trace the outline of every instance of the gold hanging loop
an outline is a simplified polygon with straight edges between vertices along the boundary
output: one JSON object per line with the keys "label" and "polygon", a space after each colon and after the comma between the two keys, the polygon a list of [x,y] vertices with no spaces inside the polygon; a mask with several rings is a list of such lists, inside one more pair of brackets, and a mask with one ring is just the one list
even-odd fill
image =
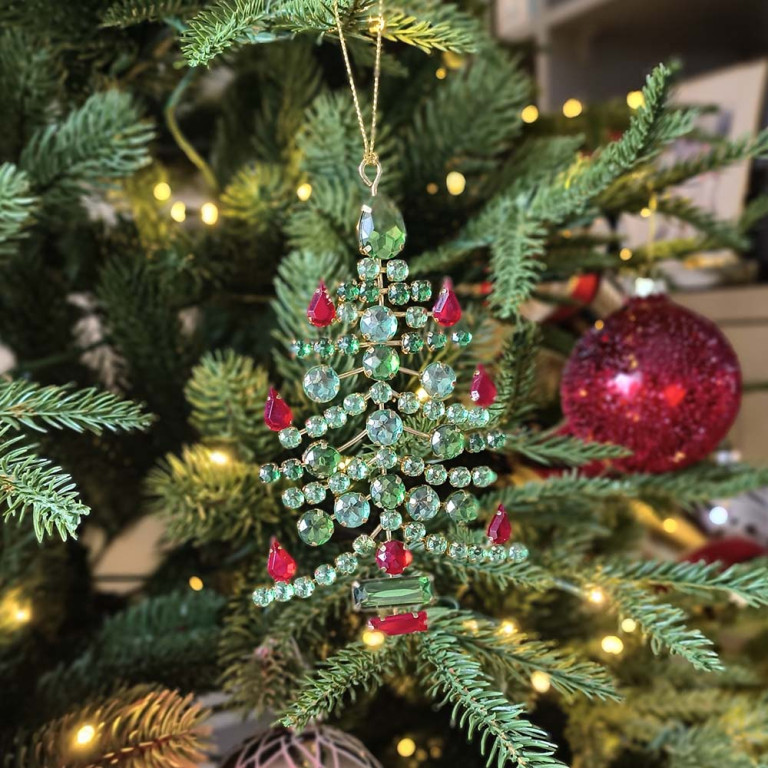
{"label": "gold hanging loop", "polygon": [[[366,186],[369,187],[372,196],[376,196],[380,179],[382,174],[382,167],[379,159],[376,154],[366,154],[363,158],[358,168],[359,175]],[[367,168],[375,168],[375,174],[372,180],[367,173]]]}

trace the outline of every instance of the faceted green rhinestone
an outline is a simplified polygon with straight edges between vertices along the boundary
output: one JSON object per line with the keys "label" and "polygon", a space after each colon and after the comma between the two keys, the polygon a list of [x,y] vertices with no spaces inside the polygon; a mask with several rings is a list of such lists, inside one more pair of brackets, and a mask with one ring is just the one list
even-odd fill
{"label": "faceted green rhinestone", "polygon": [[401,214],[391,201],[380,195],[371,198],[368,203],[362,206],[358,226],[358,236],[360,253],[382,259],[394,258],[404,247],[406,235],[405,225]]}
{"label": "faceted green rhinestone", "polygon": [[360,323],[360,331],[366,340],[377,342],[382,342],[387,341],[393,338],[397,332],[398,326],[397,319],[390,308],[383,306],[377,305],[364,310],[361,316]]}
{"label": "faceted green rhinestone", "polygon": [[445,538],[442,534],[429,534],[425,540],[425,547],[428,552],[440,555],[446,552],[447,546],[447,542]]}
{"label": "faceted green rhinestone", "polygon": [[301,442],[301,436],[299,430],[295,427],[291,426],[281,430],[278,434],[278,438],[281,444],[284,448],[291,449],[299,446]]}
{"label": "faceted green rhinestone", "polygon": [[403,351],[409,354],[417,353],[422,350],[424,345],[424,340],[419,334],[411,333],[404,333],[401,338]]}
{"label": "faceted green rhinestone", "polygon": [[314,593],[316,586],[313,580],[306,576],[301,576],[303,577],[296,578],[293,583],[294,589],[296,596],[303,599],[307,599]]}
{"label": "faceted green rhinestone", "polygon": [[340,304],[337,310],[337,317],[340,322],[350,325],[354,324],[358,318],[358,311],[354,304],[348,303]]}
{"label": "faceted green rhinestone", "polygon": [[343,493],[348,490],[351,485],[351,481],[349,477],[342,472],[336,472],[331,475],[328,482],[329,484],[329,488],[334,495],[337,495]]}
{"label": "faceted green rhinestone", "polygon": [[398,530],[402,525],[403,520],[401,514],[394,510],[384,510],[380,516],[380,523],[383,529],[390,531]]}
{"label": "faceted green rhinestone", "polygon": [[486,448],[486,444],[484,436],[479,433],[474,433],[469,436],[467,444],[467,450],[471,453],[478,453],[484,451]]}
{"label": "faceted green rhinestone", "polygon": [[354,301],[359,297],[359,287],[357,283],[353,281],[348,281],[340,284],[337,288],[336,292],[337,296],[341,302]]}
{"label": "faceted green rhinestone", "polygon": [[401,469],[404,475],[415,477],[421,475],[424,470],[425,464],[422,458],[414,456],[405,456],[401,463]]}
{"label": "faceted green rhinestone", "polygon": [[318,415],[309,417],[305,423],[306,432],[309,437],[315,438],[323,436],[328,431],[328,424],[324,417]]}
{"label": "faceted green rhinestone", "polygon": [[485,558],[490,562],[496,563],[503,562],[507,556],[507,549],[502,545],[493,545],[485,550]]}
{"label": "faceted green rhinestone", "polygon": [[320,586],[330,586],[336,581],[337,575],[335,568],[328,564],[322,564],[316,568],[314,575],[315,579]]}
{"label": "faceted green rhinestone", "polygon": [[422,523],[412,522],[405,526],[403,535],[406,540],[410,542],[418,541],[424,538],[426,534],[426,528]]}
{"label": "faceted green rhinestone", "polygon": [[346,467],[346,472],[349,477],[355,480],[361,480],[367,478],[369,474],[369,470],[367,465],[361,458],[353,458]]}
{"label": "faceted green rhinestone", "polygon": [[461,454],[464,449],[465,441],[464,435],[458,427],[451,425],[445,425],[438,428],[432,435],[431,444],[434,455],[442,459],[452,459]]}
{"label": "faceted green rhinestone", "polygon": [[388,447],[381,447],[376,453],[373,460],[374,464],[385,469],[391,469],[397,464],[398,460],[397,453],[392,449]]}
{"label": "faceted green rhinestone", "polygon": [[407,284],[403,283],[393,283],[388,288],[388,299],[393,305],[400,306],[407,304],[410,298],[410,296]]}
{"label": "faceted green rhinestone", "polygon": [[427,521],[433,518],[437,515],[440,505],[440,500],[438,495],[430,485],[422,485],[414,488],[409,491],[406,503],[406,510],[412,519],[418,521]]}
{"label": "faceted green rhinestone", "polygon": [[364,283],[361,288],[361,298],[364,303],[371,304],[375,304],[378,302],[380,294],[380,290],[377,282],[370,281]]}
{"label": "faceted green rhinestone", "polygon": [[340,352],[351,355],[356,354],[360,348],[360,343],[358,338],[352,334],[348,334],[342,336],[337,339],[336,346]]}
{"label": "faceted green rhinestone", "polygon": [[466,347],[470,344],[472,340],[472,336],[471,332],[464,330],[459,331],[455,331],[451,334],[451,338],[452,342],[462,347]]}
{"label": "faceted green rhinestone", "polygon": [[324,403],[330,401],[338,394],[340,386],[340,381],[338,376],[334,369],[326,365],[321,365],[310,368],[303,377],[303,388],[308,397],[315,402]]}
{"label": "faceted green rhinestone", "polygon": [[[354,540],[352,545],[354,550],[357,555],[362,557],[372,555],[376,548],[376,541],[368,535],[361,535]],[[506,555],[506,549],[505,551],[505,557]]]}
{"label": "faceted green rhinestone", "polygon": [[390,446],[396,444],[400,439],[403,433],[403,423],[401,417],[394,411],[390,409],[380,409],[372,413],[368,418],[366,424],[366,430],[369,437],[374,444],[381,446]]}
{"label": "faceted green rhinestone", "polygon": [[467,553],[467,548],[465,544],[458,542],[452,542],[447,549],[447,554],[451,559],[460,560],[466,559]]}
{"label": "faceted green rhinestone", "polygon": [[313,348],[311,342],[304,340],[295,340],[292,344],[292,350],[298,358],[306,358],[311,353]]}
{"label": "faceted green rhinestone", "polygon": [[528,557],[529,552],[527,547],[523,543],[516,542],[509,546],[509,552],[508,556],[511,561],[517,563],[525,561]]}
{"label": "faceted green rhinestone", "polygon": [[421,381],[422,385],[430,397],[436,400],[443,400],[449,397],[452,393],[454,389],[456,381],[456,375],[453,369],[449,366],[440,362],[436,362],[428,365],[421,374]]}
{"label": "faceted green rhinestone", "polygon": [[409,272],[408,265],[404,260],[394,259],[388,262],[386,266],[386,273],[388,281],[396,282],[400,282],[407,279]]}
{"label": "faceted green rhinestone", "polygon": [[255,604],[260,607],[266,607],[274,601],[275,597],[275,591],[273,587],[258,587],[252,594],[252,599]]}
{"label": "faceted green rhinestone", "polygon": [[296,459],[287,459],[281,465],[281,472],[285,478],[296,481],[304,475],[304,468],[300,460]]}
{"label": "faceted green rhinestone", "polygon": [[466,523],[474,521],[477,518],[479,506],[477,499],[465,490],[452,492],[445,501],[445,509],[447,513],[455,522]]}
{"label": "faceted green rhinestone", "polygon": [[469,485],[472,478],[470,470],[465,467],[455,467],[449,471],[449,484],[456,488],[463,488]]}
{"label": "faceted green rhinestone", "polygon": [[375,382],[370,389],[370,396],[374,403],[381,405],[390,401],[394,395],[392,387],[385,382]]}
{"label": "faceted green rhinestone", "polygon": [[326,359],[332,356],[334,352],[334,343],[329,339],[320,339],[314,342],[314,352],[322,359]]}
{"label": "faceted green rhinestone", "polygon": [[446,414],[447,418],[451,423],[459,425],[466,422],[468,415],[467,409],[460,403],[453,403],[448,408]]}
{"label": "faceted green rhinestone", "polygon": [[448,473],[445,467],[439,464],[428,465],[425,471],[425,479],[429,484],[434,486],[443,484],[447,480]]}
{"label": "faceted green rhinestone", "polygon": [[303,492],[297,488],[289,488],[282,492],[282,503],[289,509],[298,509],[303,505],[305,500]]}
{"label": "faceted green rhinestone", "polygon": [[473,408],[469,410],[468,419],[468,426],[475,428],[480,428],[486,426],[491,418],[488,410],[484,408]]}
{"label": "faceted green rhinestone", "polygon": [[381,267],[380,261],[377,259],[368,257],[362,259],[357,262],[357,272],[361,280],[369,281],[374,280],[378,277]]}
{"label": "faceted green rhinestone", "polygon": [[333,520],[320,509],[311,509],[303,514],[297,522],[297,527],[299,535],[303,542],[311,546],[321,546],[331,539],[334,529]]}
{"label": "faceted green rhinestone", "polygon": [[305,485],[303,489],[305,499],[308,504],[318,504],[322,502],[326,496],[326,490],[325,486],[317,482],[312,482]]}
{"label": "faceted green rhinestone", "polygon": [[286,602],[292,599],[294,595],[294,589],[293,585],[287,582],[277,582],[275,585],[275,599],[280,602]]}
{"label": "faceted green rhinestone", "polygon": [[472,469],[472,482],[478,487],[487,487],[497,480],[497,475],[489,466],[480,466]]}
{"label": "faceted green rhinestone", "polygon": [[506,441],[506,434],[499,430],[493,430],[486,433],[487,444],[489,448],[498,449],[503,447]]}
{"label": "faceted green rhinestone", "polygon": [[341,406],[333,406],[325,410],[324,417],[329,428],[336,429],[343,427],[347,421],[347,415]]}
{"label": "faceted green rhinestone", "polygon": [[344,575],[348,575],[354,572],[358,566],[357,558],[352,553],[345,553],[338,555],[335,559],[335,565],[337,572]]}
{"label": "faceted green rhinestone", "polygon": [[411,294],[414,301],[428,301],[432,295],[432,287],[429,281],[421,280],[416,280],[411,285]]}
{"label": "faceted green rhinestone", "polygon": [[436,351],[444,348],[447,341],[447,338],[445,334],[441,332],[429,332],[427,335],[426,342],[429,349],[433,351]]}
{"label": "faceted green rhinestone", "polygon": [[353,393],[346,396],[343,401],[343,407],[347,414],[354,416],[354,415],[358,415],[364,412],[366,407],[366,401],[364,396],[359,393]]}
{"label": "faceted green rhinestone", "polygon": [[442,402],[435,400],[429,400],[424,403],[422,410],[424,415],[431,420],[436,421],[442,418],[445,413],[445,406]]}
{"label": "faceted green rhinestone", "polygon": [[370,512],[370,506],[368,501],[362,494],[351,492],[345,493],[337,498],[334,505],[334,512],[336,520],[343,526],[349,528],[356,528],[367,522]]}
{"label": "faceted green rhinestone", "polygon": [[403,392],[398,398],[397,407],[400,412],[406,414],[413,414],[419,411],[420,405],[420,401],[414,392]]}
{"label": "faceted green rhinestone", "polygon": [[310,445],[304,453],[302,457],[302,462],[310,473],[319,478],[328,478],[333,474],[341,461],[341,457],[339,453],[335,448],[324,441],[319,441]]}
{"label": "faceted green rhinestone", "polygon": [[352,593],[354,609],[375,610],[385,608],[393,608],[407,606],[417,606],[429,603],[434,599],[434,593],[432,579],[427,576],[411,577],[371,579],[354,584]]}
{"label": "faceted green rhinestone", "polygon": [[403,482],[398,476],[386,474],[377,477],[371,484],[370,488],[372,501],[378,506],[387,509],[393,509],[402,503],[405,497],[405,488]]}
{"label": "faceted green rhinestone", "polygon": [[426,324],[428,320],[428,313],[426,309],[422,307],[416,307],[412,306],[407,309],[405,318],[407,326],[411,328],[423,328]]}
{"label": "faceted green rhinestone", "polygon": [[365,375],[376,380],[388,380],[394,377],[399,370],[400,364],[399,356],[393,347],[378,345],[367,349],[363,357],[362,365]]}
{"label": "faceted green rhinestone", "polygon": [[484,551],[482,547],[478,545],[468,545],[467,550],[467,561],[475,563],[480,562],[483,558]]}
{"label": "faceted green rhinestone", "polygon": [[271,483],[279,479],[280,474],[278,466],[273,463],[268,463],[261,466],[259,472],[260,480],[264,483]]}

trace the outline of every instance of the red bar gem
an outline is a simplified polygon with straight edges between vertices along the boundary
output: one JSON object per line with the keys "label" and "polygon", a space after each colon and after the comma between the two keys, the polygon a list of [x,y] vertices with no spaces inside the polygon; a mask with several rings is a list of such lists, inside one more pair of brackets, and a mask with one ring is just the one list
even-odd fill
{"label": "red bar gem", "polygon": [[379,617],[371,618],[368,623],[369,627],[374,630],[380,631],[389,636],[401,635],[427,631],[428,627],[427,618],[427,614],[424,610],[419,612],[399,614],[383,617]]}
{"label": "red bar gem", "polygon": [[310,323],[316,327],[326,327],[330,325],[336,316],[336,312],[335,307],[328,294],[324,281],[321,280],[309,303],[307,310],[307,317]]}
{"label": "red bar gem", "polygon": [[297,564],[293,557],[285,550],[282,548],[277,539],[273,538],[271,543],[267,566],[268,574],[276,581],[290,581],[295,575],[297,571]]}
{"label": "red bar gem", "polygon": [[456,324],[461,318],[462,314],[462,310],[453,288],[452,281],[448,278],[446,278],[435,302],[432,312],[434,318],[442,327],[450,327]]}
{"label": "red bar gem", "polygon": [[497,388],[492,379],[485,369],[483,365],[478,365],[471,382],[470,393],[470,397],[475,404],[482,407],[486,407],[491,405],[495,402],[497,395]]}
{"label": "red bar gem", "polygon": [[486,533],[489,539],[495,544],[505,544],[511,538],[512,528],[509,518],[504,506],[500,504],[495,514],[491,519],[488,525]]}
{"label": "red bar gem", "polygon": [[273,431],[279,431],[291,425],[293,418],[292,410],[288,405],[280,396],[274,387],[270,387],[264,409],[264,421],[268,428]]}

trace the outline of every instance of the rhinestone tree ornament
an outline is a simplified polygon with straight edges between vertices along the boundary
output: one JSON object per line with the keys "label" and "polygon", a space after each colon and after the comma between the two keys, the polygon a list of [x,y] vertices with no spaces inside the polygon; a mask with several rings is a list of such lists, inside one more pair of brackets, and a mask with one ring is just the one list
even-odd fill
{"label": "rhinestone tree ornament", "polygon": [[[395,258],[405,245],[405,227],[398,210],[376,197],[362,207],[358,229],[359,248],[364,257],[357,264],[358,280],[345,282],[336,288],[336,306],[327,329],[339,331],[317,342],[295,341],[295,350],[314,350],[319,360],[309,362],[302,386],[309,400],[325,406],[325,411],[308,419],[303,430],[290,423],[277,434],[282,445],[302,458],[263,466],[260,475],[264,482],[301,480],[305,485],[285,488],[281,496],[288,513],[297,514],[298,536],[307,546],[322,547],[340,530],[357,531],[351,550],[318,567],[312,576],[278,578],[291,570],[272,553],[274,585],[258,587],[252,596],[257,606],[311,596],[317,590],[357,571],[362,562],[379,569],[384,577],[354,583],[352,600],[357,609],[379,612],[369,626],[390,635],[428,631],[428,616],[422,608],[434,599],[431,577],[413,572],[414,550],[424,550],[434,556],[461,560],[495,562],[524,560],[527,550],[520,544],[507,545],[512,531],[505,510],[486,510],[483,516],[488,522],[484,547],[473,543],[470,529],[480,528],[481,505],[470,489],[487,487],[497,479],[490,466],[464,467],[460,457],[503,445],[504,433],[486,429],[497,390],[483,368],[473,379],[469,408],[454,400],[457,377],[451,365],[437,360],[412,368],[417,352],[442,350],[449,342],[462,348],[471,342],[470,332],[453,328],[461,316],[461,306],[448,280],[434,299],[430,283],[420,280],[410,282],[406,261]],[[308,320],[317,327],[317,307],[324,307],[323,322],[331,315],[328,305],[334,306],[322,282],[308,309]],[[354,360],[351,369],[339,373],[325,361],[329,348]],[[335,448],[333,430],[354,425],[353,437]],[[352,377],[359,385],[357,392],[341,396],[341,381]],[[439,531],[449,525],[456,533],[449,537]]]}

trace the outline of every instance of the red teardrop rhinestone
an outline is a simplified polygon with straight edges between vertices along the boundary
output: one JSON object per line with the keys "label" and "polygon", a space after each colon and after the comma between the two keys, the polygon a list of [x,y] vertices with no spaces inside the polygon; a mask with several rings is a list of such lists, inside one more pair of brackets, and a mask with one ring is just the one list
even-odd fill
{"label": "red teardrop rhinestone", "polygon": [[450,327],[454,325],[461,319],[462,313],[461,307],[453,289],[452,281],[448,278],[446,278],[435,302],[432,312],[434,318],[442,327]]}
{"label": "red teardrop rhinestone", "polygon": [[410,613],[398,614],[385,617],[375,617],[370,619],[368,623],[369,627],[374,630],[380,631],[389,636],[408,634],[427,631],[428,627],[427,622],[427,613],[424,611]]}
{"label": "red teardrop rhinestone", "polygon": [[318,327],[328,327],[336,317],[336,312],[335,307],[328,294],[327,289],[323,280],[321,280],[309,303],[307,310],[307,317],[311,325]]}
{"label": "red teardrop rhinestone", "polygon": [[391,540],[381,544],[376,553],[376,560],[378,565],[382,570],[391,575],[397,575],[402,573],[412,562],[413,556],[410,550],[406,549],[402,542]]}
{"label": "red teardrop rhinestone", "polygon": [[273,538],[270,547],[267,565],[267,569],[270,576],[276,581],[290,581],[295,575],[297,571],[297,564],[293,557],[285,550],[281,546],[277,540]]}
{"label": "red teardrop rhinestone", "polygon": [[495,402],[497,395],[497,387],[483,365],[478,365],[471,382],[470,393],[470,397],[475,404],[482,407],[486,407],[491,405]]}
{"label": "red teardrop rhinestone", "polygon": [[293,417],[292,410],[282,398],[274,387],[270,387],[264,409],[264,421],[267,427],[273,431],[279,431],[286,428],[292,424]]}
{"label": "red teardrop rhinestone", "polygon": [[491,519],[487,528],[486,534],[492,543],[497,544],[505,544],[511,538],[512,528],[509,518],[504,506],[500,504],[495,514]]}

